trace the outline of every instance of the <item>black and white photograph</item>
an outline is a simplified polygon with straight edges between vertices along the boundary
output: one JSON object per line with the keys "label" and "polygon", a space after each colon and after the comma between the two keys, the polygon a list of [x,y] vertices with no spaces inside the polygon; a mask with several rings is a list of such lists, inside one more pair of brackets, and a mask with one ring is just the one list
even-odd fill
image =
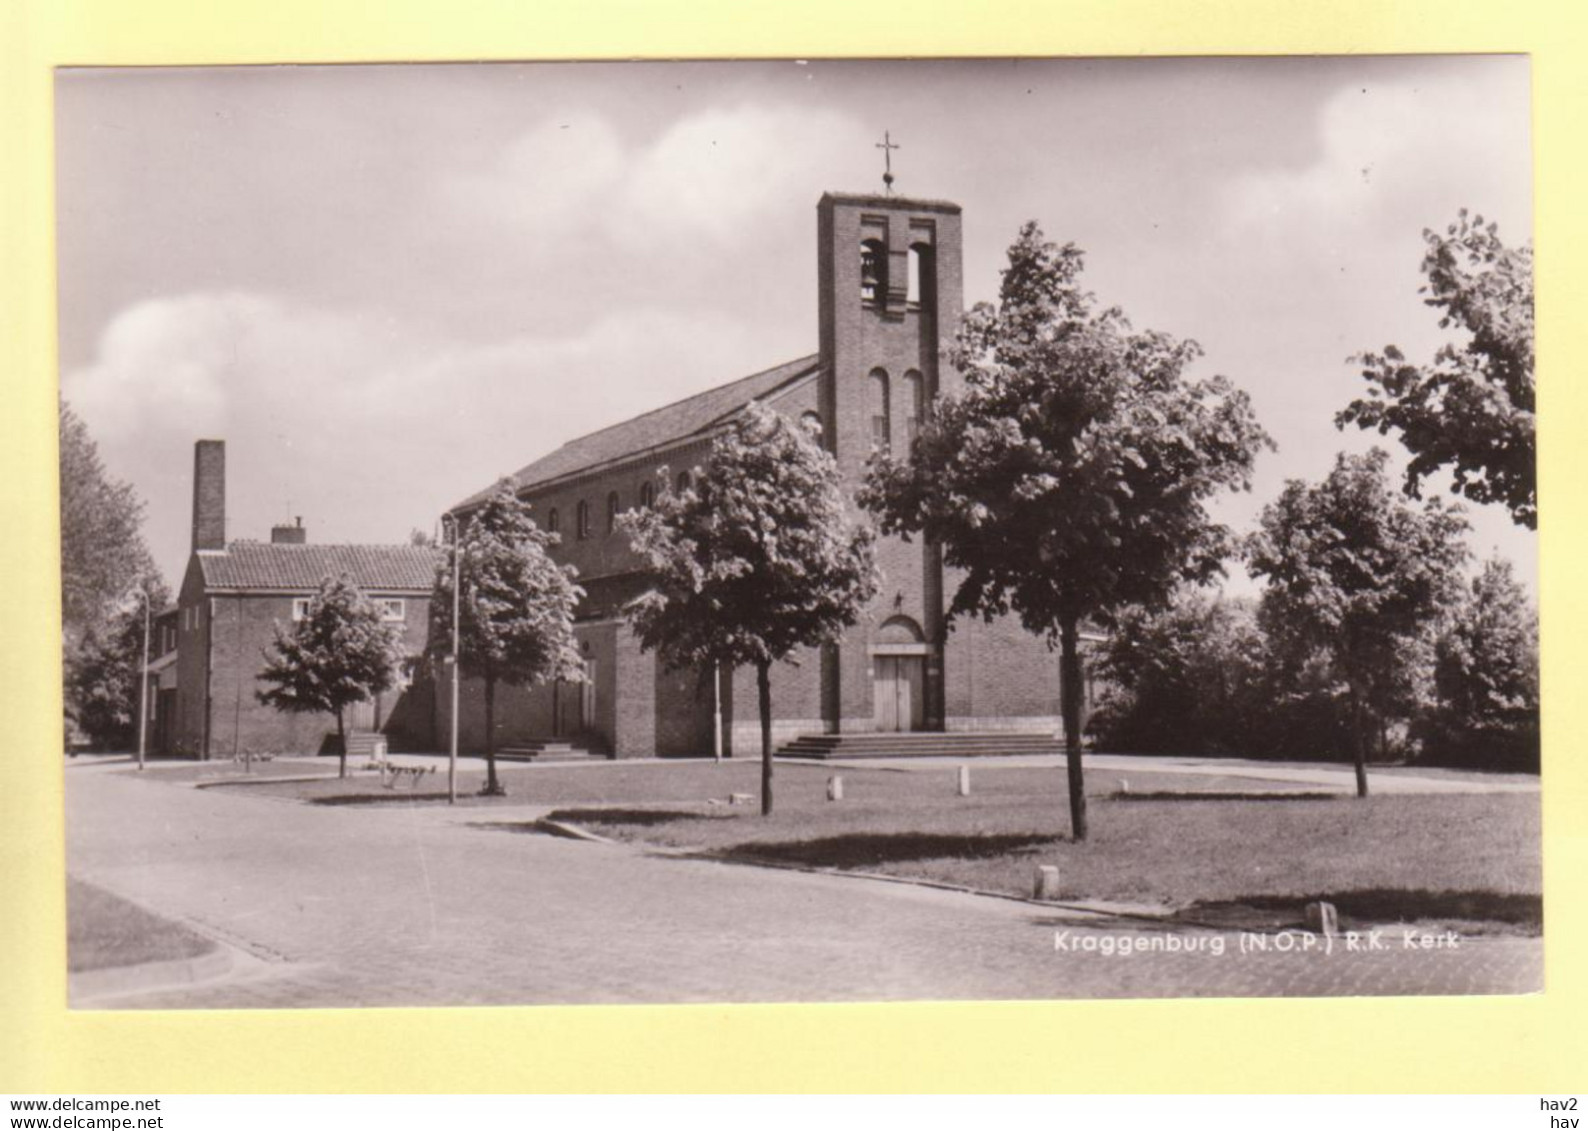
{"label": "black and white photograph", "polygon": [[141,1010],[1538,994],[1544,989],[1530,72],[1527,55],[1133,57],[59,68],[55,76],[67,956],[72,1009]]}

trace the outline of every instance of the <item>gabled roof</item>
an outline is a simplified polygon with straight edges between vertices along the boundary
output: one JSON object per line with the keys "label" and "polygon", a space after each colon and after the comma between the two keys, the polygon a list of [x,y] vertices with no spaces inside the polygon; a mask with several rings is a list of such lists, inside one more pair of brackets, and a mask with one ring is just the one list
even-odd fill
{"label": "gabled roof", "polygon": [[372,590],[431,590],[440,551],[432,547],[407,545],[334,545],[292,544],[236,541],[220,552],[200,552],[196,555],[206,589],[316,590],[325,578],[345,574],[360,588]]}
{"label": "gabled roof", "polygon": [[[816,373],[820,355],[810,355],[715,388],[570,441],[515,473],[511,478],[520,489],[579,473],[635,454],[706,434],[744,408],[750,401],[760,399]],[[488,497],[494,486],[473,494],[453,509],[471,507]]]}

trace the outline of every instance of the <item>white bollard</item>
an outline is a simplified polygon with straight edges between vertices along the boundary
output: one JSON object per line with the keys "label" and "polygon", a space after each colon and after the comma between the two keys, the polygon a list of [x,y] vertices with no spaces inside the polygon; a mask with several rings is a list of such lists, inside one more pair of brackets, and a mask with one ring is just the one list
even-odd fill
{"label": "white bollard", "polygon": [[965,797],[970,795],[970,769],[968,765],[961,764],[958,769],[958,777],[957,790],[958,796]]}
{"label": "white bollard", "polygon": [[834,775],[828,778],[827,783],[827,799],[830,801],[839,801],[843,800],[843,780],[841,776]]}
{"label": "white bollard", "polygon": [[1039,865],[1035,871],[1034,877],[1033,894],[1034,898],[1042,900],[1050,900],[1057,899],[1059,895],[1059,870],[1057,866],[1051,865]]}
{"label": "white bollard", "polygon": [[1307,904],[1305,908],[1305,918],[1308,929],[1329,938],[1335,937],[1338,932],[1338,919],[1336,906],[1326,901],[1318,901]]}

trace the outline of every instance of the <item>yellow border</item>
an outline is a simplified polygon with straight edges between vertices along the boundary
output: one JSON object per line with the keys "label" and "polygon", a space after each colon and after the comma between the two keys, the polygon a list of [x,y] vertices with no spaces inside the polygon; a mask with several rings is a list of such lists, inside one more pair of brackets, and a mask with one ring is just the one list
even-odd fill
{"label": "yellow border", "polygon": [[[1571,3],[1470,0],[1127,2],[950,4],[812,0],[774,7],[713,0],[586,0],[558,8],[512,0],[224,0],[14,0],[0,7],[0,378],[6,382],[0,453],[0,616],[0,1092],[588,1091],[609,1090],[1559,1091],[1581,1085],[1588,1057],[1583,876],[1588,875],[1588,759],[1577,749],[1583,697],[1573,677],[1588,628],[1580,576],[1588,463],[1575,423],[1588,417],[1588,354],[1573,267],[1588,260],[1582,202],[1585,46]],[[1471,52],[1530,51],[1534,60],[1544,525],[1541,586],[1545,630],[1547,993],[1530,998],[865,1006],[551,1008],[70,1015],[65,1009],[55,485],[51,68],[58,65],[580,57]]]}

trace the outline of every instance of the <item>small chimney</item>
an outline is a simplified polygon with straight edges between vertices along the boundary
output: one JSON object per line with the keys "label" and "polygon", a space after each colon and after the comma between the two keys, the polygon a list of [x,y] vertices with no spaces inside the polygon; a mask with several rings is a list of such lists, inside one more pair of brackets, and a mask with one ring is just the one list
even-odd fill
{"label": "small chimney", "polygon": [[272,544],[289,544],[300,545],[306,543],[306,530],[303,526],[301,516],[297,516],[293,525],[276,525],[272,527],[271,540]]}
{"label": "small chimney", "polygon": [[198,440],[195,445],[192,545],[193,550],[224,550],[226,534],[225,525],[225,446],[222,440]]}

